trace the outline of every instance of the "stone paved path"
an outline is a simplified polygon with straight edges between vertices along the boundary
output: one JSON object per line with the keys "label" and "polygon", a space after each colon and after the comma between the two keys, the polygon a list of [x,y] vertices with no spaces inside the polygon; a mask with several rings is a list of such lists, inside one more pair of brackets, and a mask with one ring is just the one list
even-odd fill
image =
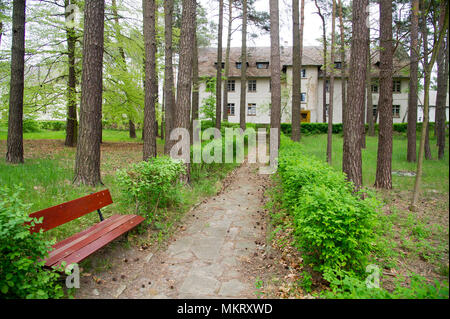
{"label": "stone paved path", "polygon": [[262,205],[264,190],[262,186],[267,176],[259,175],[255,164],[245,163],[235,171],[230,183],[223,192],[203,202],[186,216],[183,226],[183,230],[174,235],[166,249],[151,254],[142,252],[138,258],[131,259],[118,270],[126,280],[117,280],[108,288],[104,285],[93,290],[91,285],[89,292],[77,297],[93,298],[97,296],[101,298],[255,298],[255,279],[249,271],[249,261],[253,256],[263,253],[265,238],[265,225]]}

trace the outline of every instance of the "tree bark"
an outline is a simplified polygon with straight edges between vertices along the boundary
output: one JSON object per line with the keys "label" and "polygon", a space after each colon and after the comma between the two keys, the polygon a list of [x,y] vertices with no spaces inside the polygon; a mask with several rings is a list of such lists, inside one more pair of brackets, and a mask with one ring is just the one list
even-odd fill
{"label": "tree bark", "polygon": [[301,59],[300,50],[300,40],[299,17],[299,0],[293,0],[292,5],[293,15],[292,13],[293,21],[293,50],[292,55],[293,67],[292,84],[293,82],[292,91],[292,111],[291,113],[292,117],[292,121],[291,128],[292,126],[291,139],[294,141],[300,141],[300,126],[301,116],[300,118],[301,110],[301,74],[300,57]]}
{"label": "tree bark", "polygon": [[240,128],[245,131],[246,127],[246,96],[247,78],[246,74],[247,66],[247,51],[246,47],[247,29],[247,0],[243,0],[242,3],[243,7],[243,11],[242,16],[243,16],[242,29],[242,36],[241,59],[241,80],[240,103]]}
{"label": "tree bark", "polygon": [[143,130],[145,131],[144,135],[143,152],[143,160],[146,161],[151,157],[155,157],[157,153],[156,144],[156,132],[157,128],[155,110],[157,94],[156,61],[156,0],[143,0],[143,12],[145,55],[145,82],[144,121]]}
{"label": "tree bark", "polygon": [[[74,28],[67,27],[66,32],[67,41],[68,67],[68,76],[67,99],[67,108],[68,106],[66,125],[66,132],[65,145],[71,147],[75,147],[77,140],[77,114],[76,91],[76,83],[75,60],[75,51],[76,39],[75,32]],[[70,0],[65,0],[66,20],[69,14],[67,10],[71,2]],[[72,0],[72,4],[74,1]]]}
{"label": "tree bark", "polygon": [[232,30],[232,18],[233,20],[232,11],[232,7],[233,1],[229,0],[228,15],[228,20],[227,41],[227,45],[225,59],[225,79],[226,81],[224,85],[223,100],[223,110],[224,108],[223,117],[223,121],[228,121],[228,86],[227,84],[229,80],[230,57],[231,38]]}
{"label": "tree bark", "polygon": [[381,48],[380,57],[380,89],[378,109],[379,109],[379,134],[375,188],[392,189],[392,184],[391,166],[392,162],[392,138],[393,130],[392,99],[392,89],[393,57],[392,34],[392,2],[388,0],[380,0],[380,44]]}
{"label": "tree bark", "polygon": [[413,0],[411,14],[411,22],[410,35],[411,39],[410,60],[410,74],[408,98],[407,134],[407,162],[416,162],[416,137],[417,115],[418,87],[418,77],[419,45],[418,41],[419,17],[419,0]]}
{"label": "tree bark", "polygon": [[75,165],[75,174],[74,183],[94,186],[101,183],[100,168],[100,146],[102,126],[101,120],[102,114],[102,80],[104,37],[104,1],[97,0],[95,1],[86,1],[84,11],[85,15],[83,45],[83,52],[80,113],[80,123]]}
{"label": "tree bark", "polygon": [[[373,107],[373,98],[371,86],[372,84],[371,69],[372,61],[371,63],[370,41],[368,44],[367,54],[367,58],[368,64],[367,62],[366,81],[366,91],[367,99],[366,116],[366,120],[368,124],[368,135],[371,136],[375,136],[374,122]],[[370,29],[368,33],[370,34]]]}
{"label": "tree bark", "polygon": [[324,58],[323,67],[323,83],[322,92],[323,90],[322,96],[323,100],[322,103],[323,123],[327,123],[326,108],[326,95],[327,67],[327,52],[326,27],[326,23],[325,18],[322,13],[320,7],[317,2],[317,0],[315,0],[315,4],[317,9],[318,9],[318,14],[320,17],[322,21],[323,37],[322,35],[323,47],[323,60]]}
{"label": "tree bark", "polygon": [[[191,100],[191,92],[192,74],[191,70],[193,57],[194,45],[194,39],[196,20],[196,0],[182,0],[182,22],[180,38],[179,66],[178,71],[176,106],[175,121],[175,127],[189,130],[190,124]],[[185,162],[186,168],[186,175],[183,177],[186,182],[190,182],[190,164]]]}
{"label": "tree bark", "polygon": [[129,136],[130,138],[134,138],[138,137],[136,135],[135,125],[133,121],[131,120],[129,120]]}
{"label": "tree bark", "polygon": [[335,0],[332,0],[332,21],[331,40],[331,44],[330,63],[331,67],[330,72],[330,83],[329,96],[328,119],[327,146],[327,161],[330,166],[332,163],[332,133],[333,115],[334,93],[334,73],[335,51],[335,24],[336,8],[336,4]]}
{"label": "tree bark", "polygon": [[447,36],[446,41],[442,41],[437,60],[438,69],[437,86],[436,109],[435,129],[436,131],[438,151],[438,159],[443,159],[444,155],[445,145],[445,133],[446,111],[446,96],[448,87],[449,69],[449,58],[448,45],[449,33],[447,29]]}
{"label": "tree bark", "polygon": [[[280,143],[281,105],[281,81],[280,74],[281,70],[279,36],[279,9],[277,0],[270,0],[270,30],[271,52],[270,64],[271,66],[271,106],[270,129],[278,129],[278,147]],[[272,151],[270,156],[273,156]]]}
{"label": "tree bark", "polygon": [[223,0],[219,0],[219,13],[218,36],[217,60],[216,86],[216,120],[215,127],[220,130],[221,126],[222,113],[222,45],[223,23]]}
{"label": "tree bark", "polygon": [[15,164],[24,162],[23,141],[23,107],[24,85],[24,66],[25,44],[25,16],[26,0],[13,1],[13,17],[12,26],[13,32],[11,56],[11,75],[10,86],[9,107],[8,128],[7,145],[6,162]]}
{"label": "tree bark", "polygon": [[199,81],[198,58],[198,49],[197,32],[197,28],[195,25],[194,42],[192,70],[193,73],[192,78],[193,85],[192,86],[193,90],[192,95],[192,115],[190,133],[190,143],[193,144],[194,131],[193,121],[198,120],[199,116]]}
{"label": "tree bark", "polygon": [[369,2],[366,0],[362,1],[353,1],[352,6],[352,34],[349,81],[346,111],[347,114],[343,116],[343,136],[344,140],[343,145],[343,172],[346,174],[349,181],[353,182],[355,190],[359,190],[362,186],[362,163],[360,143],[360,120],[362,111],[365,106],[364,94],[367,63],[367,35],[368,29],[366,23],[366,8]]}
{"label": "tree bark", "polygon": [[170,135],[173,125],[175,109],[174,79],[173,70],[173,59],[172,39],[173,17],[174,4],[173,0],[164,1],[164,10],[165,32],[165,57],[164,80],[165,111],[165,138],[164,153],[169,155],[173,143],[170,139]]}

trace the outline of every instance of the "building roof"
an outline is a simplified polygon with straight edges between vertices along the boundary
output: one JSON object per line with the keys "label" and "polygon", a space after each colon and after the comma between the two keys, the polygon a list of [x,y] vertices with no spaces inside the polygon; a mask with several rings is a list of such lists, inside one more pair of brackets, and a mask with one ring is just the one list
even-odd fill
{"label": "building roof", "polygon": [[[247,77],[270,77],[270,67],[266,69],[257,69],[256,64],[260,62],[270,62],[270,47],[249,47],[247,50],[247,61],[248,65],[247,70]],[[217,52],[217,48],[211,47],[199,48],[199,76],[213,77],[216,76]],[[321,46],[304,46],[303,51],[302,66],[315,66],[319,67],[323,65],[323,50]],[[241,47],[230,47],[230,60],[229,77],[240,77],[242,71],[235,66],[241,61]],[[280,47],[280,54],[281,66],[284,67],[292,66],[292,47]],[[395,77],[405,77],[405,67],[410,61],[404,61],[394,58]],[[373,76],[378,76],[378,55],[375,54],[373,60]],[[335,62],[340,62],[340,55],[336,53]],[[349,50],[346,53],[346,61],[348,62],[350,57]],[[223,65],[225,61],[225,50],[223,50]],[[340,72],[336,72],[336,76],[340,76]]]}

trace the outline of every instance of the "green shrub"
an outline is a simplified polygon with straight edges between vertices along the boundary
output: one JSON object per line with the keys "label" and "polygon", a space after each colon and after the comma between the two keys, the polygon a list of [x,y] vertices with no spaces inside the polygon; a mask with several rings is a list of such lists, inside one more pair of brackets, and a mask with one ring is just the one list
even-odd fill
{"label": "green shrub", "polygon": [[147,161],[132,164],[128,169],[118,170],[117,175],[118,185],[121,187],[124,198],[136,204],[136,211],[147,218],[150,223],[153,219],[153,208],[160,207],[164,207],[174,202],[176,197],[175,191],[181,175],[185,173],[185,167],[183,163],[166,156],[151,158]]}
{"label": "green shrub", "polygon": [[23,132],[26,133],[38,132],[40,131],[40,127],[39,122],[35,120],[30,118],[31,119],[24,119],[23,122]]}
{"label": "green shrub", "polygon": [[65,129],[66,127],[66,122],[64,121],[39,121],[40,128],[42,129],[54,131],[60,131]]}
{"label": "green shrub", "polygon": [[371,195],[362,201],[360,194],[354,194],[352,184],[346,181],[344,174],[335,170],[326,164],[304,153],[300,144],[291,141],[283,135],[279,156],[279,166],[278,171],[281,178],[283,193],[283,205],[294,218],[294,230],[295,244],[302,252],[306,263],[313,264],[314,269],[323,273],[333,269],[341,269],[350,273],[362,274],[364,269],[370,249],[373,225],[377,211],[378,202]]}
{"label": "green shrub", "polygon": [[64,294],[61,286],[57,284],[59,274],[53,271],[47,270],[43,268],[45,261],[42,259],[45,258],[53,243],[44,239],[42,232],[31,234],[28,228],[39,222],[35,219],[29,218],[29,206],[22,203],[18,196],[22,190],[20,187],[12,190],[4,187],[0,189],[0,296],[3,298],[29,298],[33,299],[42,298],[62,298]]}

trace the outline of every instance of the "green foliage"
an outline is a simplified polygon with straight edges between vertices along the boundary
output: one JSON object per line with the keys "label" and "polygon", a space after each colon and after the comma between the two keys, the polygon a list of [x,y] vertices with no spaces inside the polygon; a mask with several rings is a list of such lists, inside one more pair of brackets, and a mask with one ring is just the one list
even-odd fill
{"label": "green foliage", "polygon": [[31,118],[27,119],[24,119],[23,122],[23,132],[25,133],[34,132],[38,132],[40,131],[40,127],[39,122]]}
{"label": "green foliage", "polygon": [[48,120],[50,121],[38,121],[41,129],[55,131],[61,131],[65,129],[66,127],[66,122],[64,121]]}
{"label": "green foliage", "polygon": [[378,203],[374,197],[369,195],[365,200],[361,199],[360,194],[354,194],[352,184],[346,181],[344,174],[333,169],[323,162],[304,154],[301,145],[293,142],[283,136],[279,156],[279,167],[278,171],[281,178],[283,193],[283,205],[293,217],[295,244],[303,253],[305,262],[313,265],[315,270],[325,273],[331,269],[341,269],[350,273],[362,274],[370,251],[373,226],[377,212]]}
{"label": "green foliage", "polygon": [[[176,191],[180,175],[185,174],[185,167],[183,163],[166,156],[151,158],[147,161],[132,164],[129,168],[117,171],[117,181],[121,189],[124,201],[133,201],[136,205],[136,211],[147,218],[149,223],[153,221],[154,213],[157,207],[166,207],[176,199]],[[155,207],[152,212],[153,205]]]}
{"label": "green foliage", "polygon": [[0,296],[3,298],[29,298],[33,299],[50,298],[59,298],[63,297],[63,291],[61,286],[56,283],[60,275],[55,272],[43,268],[45,263],[42,259],[47,256],[47,251],[49,251],[53,243],[44,239],[42,232],[31,234],[29,229],[32,225],[43,221],[38,221],[29,217],[28,213],[29,206],[24,204],[19,198],[20,194],[24,189],[19,188],[9,189],[5,187],[0,188]]}
{"label": "green foliage", "polygon": [[436,279],[433,284],[427,282],[425,278],[419,275],[413,274],[412,273],[409,287],[405,285],[404,280],[400,279],[396,281],[394,290],[391,292],[381,287],[379,288],[369,288],[363,280],[350,276],[345,276],[340,280],[335,281],[331,290],[320,293],[322,297],[333,299],[449,299],[449,286],[448,282],[439,283]]}

